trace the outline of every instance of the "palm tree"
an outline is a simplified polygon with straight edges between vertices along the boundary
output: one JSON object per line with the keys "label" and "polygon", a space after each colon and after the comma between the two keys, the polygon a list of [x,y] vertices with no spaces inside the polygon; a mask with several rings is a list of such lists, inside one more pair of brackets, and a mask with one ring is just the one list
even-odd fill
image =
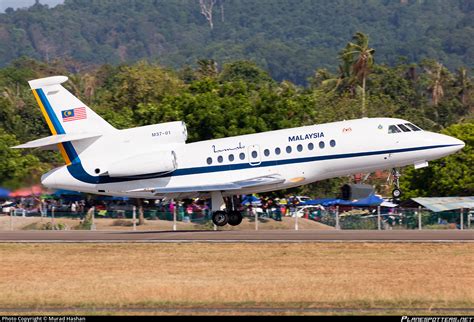
{"label": "palm tree", "polygon": [[458,92],[460,100],[463,105],[467,105],[467,100],[470,90],[472,87],[472,85],[468,76],[466,68],[462,67],[457,70],[456,84],[459,89],[459,92]]}
{"label": "palm tree", "polygon": [[443,84],[447,81],[448,77],[443,65],[438,62],[427,61],[425,69],[429,77],[429,82],[428,89],[431,93],[432,103],[434,106],[438,106],[439,102],[444,96],[444,91]]}
{"label": "palm tree", "polygon": [[349,42],[340,55],[343,62],[344,69],[350,69],[352,73],[352,77],[356,79],[360,83],[362,83],[362,115],[366,116],[365,96],[366,92],[366,81],[374,62],[374,55],[375,51],[373,48],[369,48],[368,43],[369,41],[368,36],[358,31],[353,38],[354,42]]}

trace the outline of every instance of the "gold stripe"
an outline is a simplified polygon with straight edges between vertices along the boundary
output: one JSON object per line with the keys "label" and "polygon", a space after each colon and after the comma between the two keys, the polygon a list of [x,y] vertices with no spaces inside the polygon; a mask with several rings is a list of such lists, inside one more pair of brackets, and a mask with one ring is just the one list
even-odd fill
{"label": "gold stripe", "polygon": [[71,163],[71,162],[68,156],[62,143],[60,143],[59,142],[58,147],[62,156],[66,163],[66,165],[70,165]]}
{"label": "gold stripe", "polygon": [[[33,94],[47,123],[50,130],[53,135],[57,135],[56,129],[54,127],[46,111],[42,102],[37,93],[36,89],[33,89]],[[72,163],[71,162],[68,156],[62,143],[58,143],[60,144],[57,144],[59,150],[63,158],[66,163],[66,165],[70,165]]]}
{"label": "gold stripe", "polygon": [[54,135],[58,134],[57,133],[46,111],[35,89],[32,90],[32,91],[37,102],[46,121],[52,134]]}

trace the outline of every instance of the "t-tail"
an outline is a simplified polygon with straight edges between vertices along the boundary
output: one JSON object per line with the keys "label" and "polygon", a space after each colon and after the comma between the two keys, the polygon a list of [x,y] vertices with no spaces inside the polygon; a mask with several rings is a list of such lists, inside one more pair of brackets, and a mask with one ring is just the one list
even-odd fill
{"label": "t-tail", "polygon": [[54,149],[57,147],[61,153],[67,165],[80,162],[78,156],[84,150],[94,143],[95,139],[103,135],[117,130],[81,101],[61,85],[69,79],[64,76],[53,76],[29,81],[30,87],[51,132],[52,136],[32,141],[25,143],[14,148],[31,148]]}

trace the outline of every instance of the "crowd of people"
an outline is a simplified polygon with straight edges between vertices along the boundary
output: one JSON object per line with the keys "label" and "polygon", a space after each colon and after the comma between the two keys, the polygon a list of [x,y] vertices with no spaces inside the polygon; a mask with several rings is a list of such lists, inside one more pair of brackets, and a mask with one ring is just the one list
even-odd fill
{"label": "crowd of people", "polygon": [[[58,214],[69,214],[73,216],[77,215],[82,216],[90,206],[95,206],[97,210],[106,213],[112,214],[116,211],[130,211],[133,207],[138,205],[135,199],[116,201],[106,201],[94,200],[88,203],[86,201],[76,197],[72,198],[65,197],[61,198],[51,198],[43,199],[39,197],[31,196],[33,197],[10,198],[1,203],[2,213],[9,214],[13,211],[16,215],[21,214],[29,216],[42,215],[49,215],[53,210]],[[246,196],[237,196],[233,198],[226,198],[227,205],[247,215],[253,215],[257,214],[263,217],[269,217],[280,221],[282,216],[292,215],[299,203],[299,199],[293,196],[286,198],[273,198],[264,196],[259,198],[252,196],[251,201],[246,200]],[[201,216],[210,217],[211,213],[211,204],[210,199],[198,199],[170,200],[145,200],[142,204],[145,210],[153,210],[159,213],[177,213],[180,218],[195,216]]]}

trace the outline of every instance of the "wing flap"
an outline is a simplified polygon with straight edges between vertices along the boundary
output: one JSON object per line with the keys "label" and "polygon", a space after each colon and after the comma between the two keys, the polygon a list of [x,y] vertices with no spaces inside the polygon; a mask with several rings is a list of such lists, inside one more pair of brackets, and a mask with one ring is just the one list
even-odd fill
{"label": "wing flap", "polygon": [[34,148],[51,149],[49,148],[55,149],[57,144],[70,141],[75,141],[85,139],[98,137],[103,134],[91,133],[72,133],[70,134],[63,134],[55,135],[35,140],[27,142],[23,144],[15,146],[11,148]]}
{"label": "wing flap", "polygon": [[151,192],[156,194],[173,193],[203,192],[220,191],[237,190],[245,188],[281,183],[285,181],[280,175],[271,175],[246,179],[233,182],[218,184],[203,185],[187,186],[165,187],[158,187],[142,189],[132,190],[126,192]]}

